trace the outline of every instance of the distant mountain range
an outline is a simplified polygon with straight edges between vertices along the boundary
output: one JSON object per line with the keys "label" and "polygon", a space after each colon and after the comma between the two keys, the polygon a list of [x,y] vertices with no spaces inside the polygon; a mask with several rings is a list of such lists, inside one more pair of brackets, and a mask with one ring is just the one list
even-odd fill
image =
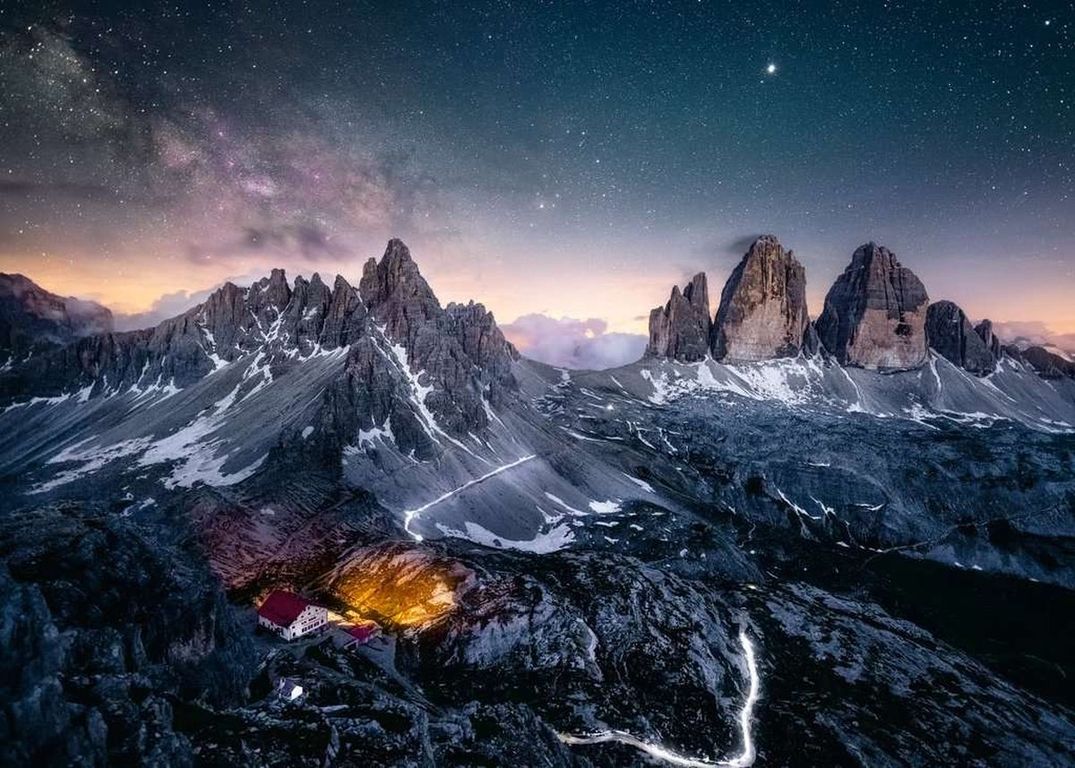
{"label": "distant mountain range", "polygon": [[0,273],[0,364],[7,364],[41,351],[67,344],[78,338],[109,333],[113,330],[113,317],[109,310],[96,303],[71,297],[60,297],[45,290],[23,275]]}
{"label": "distant mountain range", "polygon": [[[974,325],[952,301],[930,302],[924,284],[888,250],[871,242],[859,248],[828,293],[821,316],[811,321],[805,299],[806,269],[771,234],[756,239],[726,282],[715,315],[710,310],[706,275],[699,274],[650,314],[649,343],[642,361],[606,372],[562,374],[520,356],[481,304],[441,306],[402,241],[391,240],[382,258],[366,262],[357,288],[338,275],[329,287],[318,274],[289,283],[281,269],[246,288],[227,283],[189,311],[146,330],[112,333],[107,309],[48,294],[25,278],[4,276],[5,362],[0,374],[0,417],[15,420],[0,466],[9,477],[34,478],[33,492],[57,491],[118,467],[160,467],[167,487],[224,486],[244,480],[283,456],[315,458],[342,467],[364,485],[389,475],[452,455],[455,469],[441,468],[441,483],[482,475],[481,470],[537,451],[518,434],[547,432],[549,422],[535,407],[544,391],[556,392],[561,376],[595,382],[593,389],[622,387],[646,402],[662,402],[687,394],[722,392],[821,410],[830,409],[913,419],[943,417],[982,422],[1009,419],[1039,430],[1064,431],[1075,425],[1075,363],[1042,346],[1002,346],[988,319]],[[355,469],[376,445],[375,467]],[[533,535],[536,524],[510,530]],[[381,490],[409,503],[408,493]]]}
{"label": "distant mountain range", "polygon": [[711,314],[705,273],[698,273],[684,289],[674,288],[668,303],[651,311],[647,356],[693,363],[706,357],[732,364],[820,354],[830,356],[843,365],[885,372],[918,369],[927,363],[929,349],[977,376],[991,374],[1004,356],[1026,364],[1046,377],[1075,376],[1070,357],[1058,349],[1024,342],[1003,346],[988,318],[973,326],[963,310],[949,300],[930,303],[925,287],[912,271],[898,262],[892,252],[871,242],[860,247],[827,294],[821,315],[811,323],[806,301],[806,271],[791,252],[784,249],[774,235],[758,237],[733,272],[723,290],[715,318]]}

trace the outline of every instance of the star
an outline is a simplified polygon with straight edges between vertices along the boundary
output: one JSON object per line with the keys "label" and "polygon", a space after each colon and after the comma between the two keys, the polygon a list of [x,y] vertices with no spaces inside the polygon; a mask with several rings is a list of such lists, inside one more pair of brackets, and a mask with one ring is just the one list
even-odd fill
{"label": "star", "polygon": [[774,75],[777,70],[777,65],[771,62],[766,66],[765,70],[768,75]]}

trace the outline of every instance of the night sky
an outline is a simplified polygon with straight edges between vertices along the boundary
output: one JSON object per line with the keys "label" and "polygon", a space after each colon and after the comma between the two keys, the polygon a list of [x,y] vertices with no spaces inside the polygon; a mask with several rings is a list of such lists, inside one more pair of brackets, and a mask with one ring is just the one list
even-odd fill
{"label": "night sky", "polygon": [[340,272],[356,283],[365,258],[380,254],[388,237],[403,237],[442,300],[480,299],[504,322],[533,313],[518,326],[593,337],[609,332],[644,333],[644,315],[694,270],[708,270],[714,296],[754,235],[773,231],[806,264],[812,315],[855,247],[871,238],[886,245],[923,278],[933,299],[954,298],[975,318],[1045,323],[1058,334],[1075,332],[1075,4],[1030,2],[902,3],[252,3],[168,3],[147,11],[103,3],[0,4],[0,270],[23,272],[53,291],[99,299],[136,324],[182,309],[227,278],[244,283],[279,265],[293,274]]}

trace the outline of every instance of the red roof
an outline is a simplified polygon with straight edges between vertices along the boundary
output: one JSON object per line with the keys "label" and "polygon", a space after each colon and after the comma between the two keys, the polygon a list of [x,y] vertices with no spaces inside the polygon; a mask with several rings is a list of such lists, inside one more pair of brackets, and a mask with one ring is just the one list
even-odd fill
{"label": "red roof", "polygon": [[258,615],[279,626],[290,626],[311,603],[294,593],[279,590],[270,593],[258,609]]}
{"label": "red roof", "polygon": [[372,622],[361,625],[353,625],[346,628],[346,632],[354,638],[360,643],[365,643],[378,632],[378,626]]}

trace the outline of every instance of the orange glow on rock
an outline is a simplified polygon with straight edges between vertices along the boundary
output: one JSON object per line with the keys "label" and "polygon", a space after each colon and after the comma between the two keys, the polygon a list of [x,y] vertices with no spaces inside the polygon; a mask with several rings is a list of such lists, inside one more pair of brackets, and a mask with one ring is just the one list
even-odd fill
{"label": "orange glow on rock", "polygon": [[425,629],[454,611],[459,594],[473,581],[473,572],[456,562],[407,545],[391,545],[362,551],[344,566],[330,587],[333,594],[356,614],[373,619],[384,626],[402,629]]}

